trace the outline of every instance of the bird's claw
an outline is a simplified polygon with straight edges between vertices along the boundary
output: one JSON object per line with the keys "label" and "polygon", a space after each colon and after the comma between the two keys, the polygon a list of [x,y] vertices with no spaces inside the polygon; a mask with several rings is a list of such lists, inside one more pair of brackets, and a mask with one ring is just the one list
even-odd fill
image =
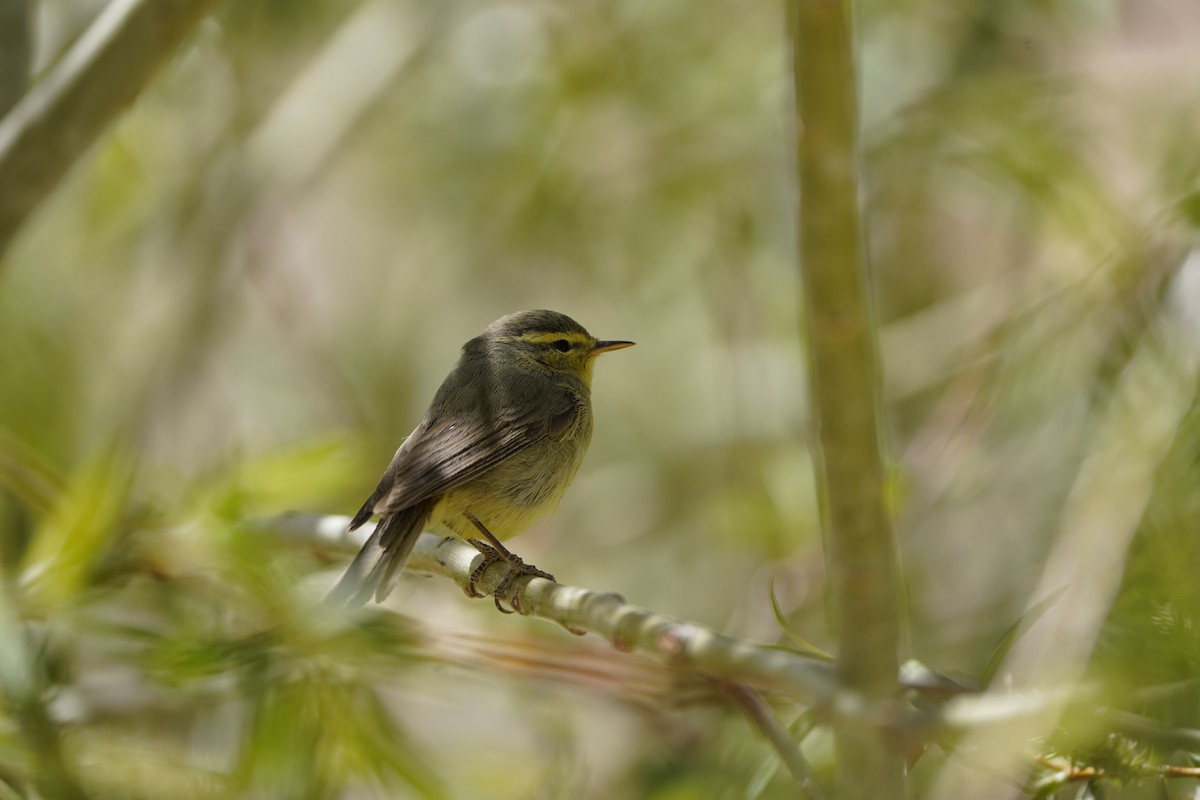
{"label": "bird's claw", "polygon": [[465,586],[464,591],[468,597],[475,598],[485,597],[484,593],[478,591],[477,586],[478,582],[490,567],[500,561],[504,560],[503,556],[495,549],[477,540],[468,540],[483,556],[481,562],[472,571]]}
{"label": "bird's claw", "polygon": [[515,556],[510,560],[506,560],[510,570],[494,593],[494,601],[498,610],[506,614],[517,613],[524,614],[520,601],[519,595],[514,593],[509,600],[511,609],[505,609],[501,602],[514,582],[523,578],[540,577],[555,583],[554,576],[534,566],[527,564]]}
{"label": "bird's claw", "polygon": [[510,570],[493,593],[495,606],[503,614],[524,613],[518,596],[514,594],[509,600],[511,608],[506,609],[501,602],[515,580],[526,577],[539,577],[556,583],[554,576],[534,566],[527,564],[521,559],[504,549],[476,519],[469,517],[474,524],[492,540],[494,544],[490,545],[476,539],[466,540],[485,557],[472,571],[464,591],[469,597],[476,598],[486,596],[477,590],[477,584],[487,570],[498,561],[504,561]]}

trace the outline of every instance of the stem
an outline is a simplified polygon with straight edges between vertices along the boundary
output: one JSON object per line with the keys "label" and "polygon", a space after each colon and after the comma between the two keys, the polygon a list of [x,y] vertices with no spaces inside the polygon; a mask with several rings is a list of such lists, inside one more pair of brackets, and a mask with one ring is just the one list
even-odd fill
{"label": "stem", "polygon": [[58,63],[0,120],[0,253],[1,257],[28,216],[41,204],[71,167],[124,109],[130,105],[211,9],[217,0],[112,0]]}
{"label": "stem", "polygon": [[876,325],[871,313],[857,185],[857,106],[850,9],[840,0],[795,0],[792,33],[798,169],[800,192],[799,249],[805,298],[811,399],[818,446],[814,448],[822,505],[831,612],[839,637],[839,663],[849,702],[838,705],[858,707],[857,712],[840,717],[836,729],[839,798],[903,797],[902,761],[888,750],[867,721],[871,715],[862,711],[896,694],[900,629],[896,547],[883,499],[883,468],[880,449],[880,399]]}
{"label": "stem", "polygon": [[791,773],[803,795],[811,800],[825,800],[825,795],[816,778],[811,766],[801,752],[799,744],[789,736],[787,729],[782,726],[758,693],[739,684],[715,681],[713,683],[733,701],[769,742]]}

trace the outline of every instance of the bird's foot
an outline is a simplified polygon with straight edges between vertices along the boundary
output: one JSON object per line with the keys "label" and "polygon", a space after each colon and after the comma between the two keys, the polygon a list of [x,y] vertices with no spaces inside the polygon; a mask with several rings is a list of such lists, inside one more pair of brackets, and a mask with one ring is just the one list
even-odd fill
{"label": "bird's foot", "polygon": [[472,571],[465,586],[464,591],[468,597],[475,598],[485,597],[485,593],[479,592],[477,586],[478,582],[490,567],[498,562],[507,561],[500,552],[480,540],[468,539],[468,543],[475,547],[484,557],[479,564]]}
{"label": "bird's foot", "polygon": [[521,607],[519,596],[514,594],[509,600],[512,609],[505,609],[502,605],[501,601],[515,581],[527,577],[537,577],[556,582],[554,576],[532,565],[527,564],[521,559],[509,552],[508,557],[504,559],[509,568],[509,572],[494,592],[494,599],[497,609],[504,613],[524,613]]}
{"label": "bird's foot", "polygon": [[[497,609],[504,614],[523,613],[519,599],[514,595],[510,600],[511,609],[504,609],[501,599],[516,580],[525,577],[539,577],[555,582],[555,576],[526,563],[508,550],[487,528],[477,517],[466,511],[465,516],[477,529],[490,544],[473,539],[468,540],[481,552],[485,554],[485,562],[473,571],[469,585],[473,592],[476,581],[484,571],[498,560],[504,560],[509,568],[509,572],[493,593],[494,601]],[[475,597],[483,596],[476,592]]]}

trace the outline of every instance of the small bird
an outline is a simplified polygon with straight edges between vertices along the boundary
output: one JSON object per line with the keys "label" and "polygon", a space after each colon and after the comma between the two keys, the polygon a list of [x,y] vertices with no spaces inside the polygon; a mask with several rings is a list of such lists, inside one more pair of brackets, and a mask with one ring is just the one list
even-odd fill
{"label": "small bird", "polygon": [[492,563],[503,560],[511,566],[508,576],[494,594],[497,608],[507,613],[499,598],[514,579],[527,575],[554,578],[521,560],[502,545],[556,507],[580,465],[593,433],[590,387],[594,360],[603,353],[632,346],[633,341],[599,341],[571,318],[550,310],[525,310],[501,318],[463,346],[460,359],[442,383],[420,423],[399,447],[375,490],[351,521],[350,531],[362,526],[373,514],[381,517],[376,529],[325,600],[330,603],[358,608],[373,596],[378,603],[387,596],[423,529],[466,539],[486,556],[473,573],[466,592],[477,597],[475,582]]}

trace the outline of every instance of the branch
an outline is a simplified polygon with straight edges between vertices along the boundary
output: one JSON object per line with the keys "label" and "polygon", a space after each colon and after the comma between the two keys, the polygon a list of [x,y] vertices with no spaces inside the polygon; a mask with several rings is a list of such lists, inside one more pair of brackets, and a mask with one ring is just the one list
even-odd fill
{"label": "branch", "polygon": [[[1028,764],[1023,733],[1031,724],[1043,724],[1068,709],[1077,723],[1115,731],[1167,750],[1200,748],[1200,731],[1167,727],[1148,719],[1102,706],[1103,691],[1095,687],[973,692],[912,661],[898,672],[897,684],[926,700],[915,707],[895,698],[870,706],[838,683],[835,665],[797,654],[728,637],[699,624],[674,619],[629,604],[615,594],[597,592],[534,578],[517,581],[506,601],[515,593],[525,614],[554,622],[575,633],[597,633],[623,652],[639,652],[668,667],[690,671],[719,685],[742,707],[783,757],[784,749],[797,746],[760,712],[769,713],[747,686],[807,702],[822,717],[836,704],[840,720],[857,714],[859,725],[874,732],[892,754],[916,758],[933,741],[956,741],[973,734],[986,733],[1001,740],[1016,739]],[[257,523],[255,528],[272,534],[295,547],[325,553],[355,553],[372,532],[369,525],[349,533],[347,516],[291,514]],[[411,570],[441,575],[464,587],[481,554],[463,541],[422,534],[408,565]],[[508,572],[501,561],[491,566],[476,585],[482,593],[492,594]],[[803,773],[803,767],[794,761],[787,766]],[[821,789],[805,788],[815,797]]]}
{"label": "branch", "polygon": [[1,257],[24,222],[121,111],[129,106],[218,0],[112,0],[66,54],[0,121],[0,253]]}
{"label": "branch", "polygon": [[[733,682],[794,698],[813,705],[830,701],[837,686],[834,666],[789,651],[755,644],[724,635],[705,626],[662,615],[631,604],[616,594],[597,592],[537,578],[517,580],[503,599],[511,605],[514,594],[524,615],[550,620],[576,634],[593,633],[604,638],[620,651],[641,653],[668,667],[692,671],[719,681]],[[301,546],[355,552],[372,532],[367,525],[352,533],[347,531],[348,517],[338,516],[318,517],[294,514],[265,522],[264,527]],[[464,588],[482,557],[476,549],[459,539],[446,539],[427,533],[422,535],[409,560],[408,569],[445,576]],[[476,590],[491,596],[507,574],[508,566],[500,561],[489,568],[476,583]]]}
{"label": "branch", "polygon": [[720,689],[735,703],[775,749],[781,761],[787,766],[803,795],[811,800],[825,800],[825,795],[799,745],[778,721],[762,698],[754,691],[738,684],[713,682]]}
{"label": "branch", "polygon": [[[796,102],[796,149],[800,196],[799,249],[805,299],[810,391],[817,445],[813,449],[821,505],[831,609],[839,638],[839,665],[847,687],[870,705],[896,696],[900,629],[896,547],[883,499],[884,470],[880,450],[880,395],[877,332],[872,313],[857,186],[857,96],[853,54],[852,15],[848,2],[836,0],[789,0]],[[861,714],[853,714],[836,722],[838,796],[854,799],[903,796],[903,764]]]}

